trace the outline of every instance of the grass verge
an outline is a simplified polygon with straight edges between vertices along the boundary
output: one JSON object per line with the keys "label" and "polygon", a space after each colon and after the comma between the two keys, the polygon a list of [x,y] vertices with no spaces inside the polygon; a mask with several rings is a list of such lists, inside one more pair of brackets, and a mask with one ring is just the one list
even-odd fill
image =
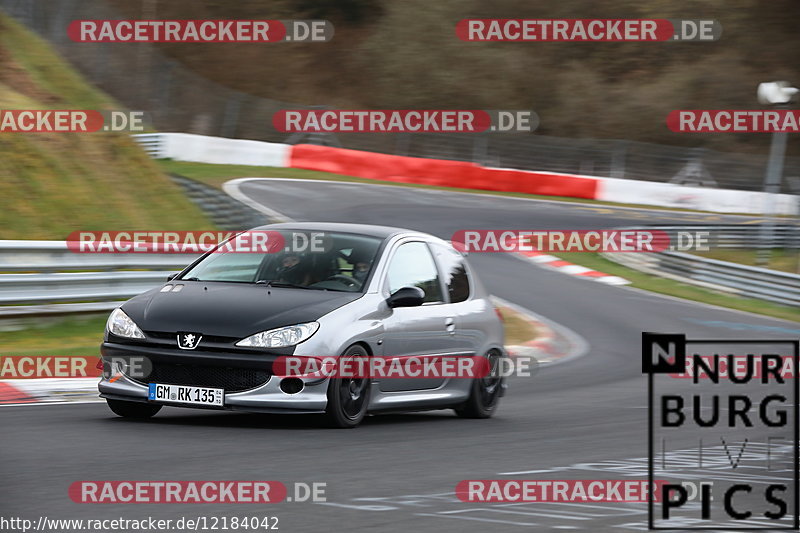
{"label": "grass verge", "polygon": [[100,356],[99,347],[102,340],[107,314],[101,315],[88,315],[81,317],[72,317],[55,321],[42,322],[41,326],[29,327],[15,331],[3,332],[0,338],[0,355],[9,356],[19,355],[36,356],[58,355],[63,356]]}
{"label": "grass verge", "polygon": [[538,333],[537,328],[532,324],[522,315],[516,311],[508,307],[501,306],[497,308],[503,317],[506,341],[506,345],[522,345],[537,338]]}

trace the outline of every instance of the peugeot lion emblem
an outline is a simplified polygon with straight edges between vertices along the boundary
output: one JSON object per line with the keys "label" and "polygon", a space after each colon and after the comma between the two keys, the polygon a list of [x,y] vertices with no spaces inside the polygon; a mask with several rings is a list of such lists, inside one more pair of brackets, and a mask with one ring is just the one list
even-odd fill
{"label": "peugeot lion emblem", "polygon": [[179,332],[177,335],[178,348],[186,350],[192,350],[196,348],[203,336],[197,333],[183,332]]}

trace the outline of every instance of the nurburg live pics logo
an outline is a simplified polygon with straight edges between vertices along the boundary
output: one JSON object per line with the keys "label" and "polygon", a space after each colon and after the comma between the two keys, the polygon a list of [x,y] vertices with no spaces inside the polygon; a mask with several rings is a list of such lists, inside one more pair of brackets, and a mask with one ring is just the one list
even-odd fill
{"label": "nurburg live pics logo", "polygon": [[648,528],[652,530],[797,530],[800,525],[798,454],[798,356],[800,340],[687,340],[684,334],[642,333],[642,368],[648,379],[648,481],[651,487],[655,479],[665,480],[659,502],[648,496]]}

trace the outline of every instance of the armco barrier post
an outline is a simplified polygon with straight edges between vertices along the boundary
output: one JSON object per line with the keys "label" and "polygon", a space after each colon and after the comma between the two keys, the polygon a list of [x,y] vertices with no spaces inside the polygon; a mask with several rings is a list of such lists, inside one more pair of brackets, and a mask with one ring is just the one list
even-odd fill
{"label": "armco barrier post", "polygon": [[780,190],[783,168],[783,163],[787,139],[787,132],[773,132],[770,153],[764,184],[764,190],[767,194],[764,203],[764,211],[765,219],[762,224],[761,239],[765,246],[759,248],[757,261],[759,265],[767,265],[772,251],[772,239],[774,232],[774,225],[773,214],[775,197],[771,193],[777,194]]}

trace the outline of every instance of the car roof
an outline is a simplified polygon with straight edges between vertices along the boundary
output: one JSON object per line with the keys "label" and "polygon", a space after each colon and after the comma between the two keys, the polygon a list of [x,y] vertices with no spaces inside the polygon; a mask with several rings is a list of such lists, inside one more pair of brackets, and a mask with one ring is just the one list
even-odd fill
{"label": "car roof", "polygon": [[262,230],[287,230],[310,231],[319,231],[349,233],[365,235],[385,239],[401,234],[429,235],[417,231],[401,228],[394,227],[363,224],[320,222],[293,222],[289,223],[284,223],[264,225],[253,229]]}

